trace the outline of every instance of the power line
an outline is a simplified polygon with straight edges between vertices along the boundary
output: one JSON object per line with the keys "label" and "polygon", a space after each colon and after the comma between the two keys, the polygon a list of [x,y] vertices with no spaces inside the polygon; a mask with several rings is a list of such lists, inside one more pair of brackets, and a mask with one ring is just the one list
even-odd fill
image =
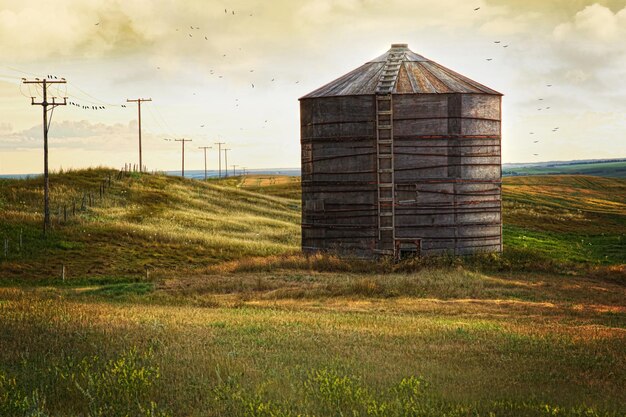
{"label": "power line", "polygon": [[182,176],[184,179],[185,173],[185,142],[190,142],[193,140],[191,139],[186,139],[182,138],[180,139],[174,139],[174,141],[181,142],[182,148]]}
{"label": "power line", "polygon": [[225,160],[225,170],[226,168],[225,174],[226,179],[228,176],[228,170],[227,153],[228,151],[232,149],[226,148],[224,149],[223,149],[225,156],[224,154]]}
{"label": "power line", "polygon": [[204,151],[204,179],[206,182],[207,178],[207,151],[208,149],[212,149],[212,147],[206,146],[201,146],[203,147],[198,147],[198,149],[203,149]]}
{"label": "power line", "polygon": [[217,142],[213,144],[219,145],[218,146],[218,153],[219,165],[218,178],[221,178],[221,154],[222,148],[220,147],[226,143],[224,142]]}
{"label": "power line", "polygon": [[141,129],[141,103],[144,102],[151,102],[152,100],[151,98],[147,99],[137,98],[139,99],[128,99],[125,101],[130,102],[137,102],[138,106],[138,132],[139,154],[139,171],[143,173],[142,156],[142,152]]}
{"label": "power line", "polygon": [[[34,80],[23,80],[23,84],[29,84],[42,85],[43,93],[43,98],[41,102],[36,102],[35,97],[31,97],[31,105],[41,105],[43,109],[43,122],[44,144],[44,217],[43,232],[45,237],[47,232],[50,227],[49,191],[48,153],[48,133],[54,108],[61,106],[67,105],[67,97],[63,97],[63,102],[57,102],[56,97],[52,97],[52,103],[48,102],[47,92],[49,84],[64,84],[67,82],[63,79],[59,80],[36,79]],[[48,108],[50,105],[50,120],[48,120]]]}

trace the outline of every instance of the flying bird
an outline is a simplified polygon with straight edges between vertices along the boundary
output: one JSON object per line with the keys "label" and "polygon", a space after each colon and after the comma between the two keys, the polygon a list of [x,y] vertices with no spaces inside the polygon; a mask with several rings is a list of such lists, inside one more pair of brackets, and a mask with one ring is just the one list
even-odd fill
{"label": "flying bird", "polygon": [[97,26],[101,23],[99,22],[94,25]]}
{"label": "flying bird", "polygon": [[479,7],[475,8],[474,7],[474,11],[477,11],[481,8]]}
{"label": "flying bird", "polygon": [[487,58],[489,59],[485,59],[488,61],[492,61],[493,58]]}
{"label": "flying bird", "polygon": [[494,41],[494,43],[498,44],[502,42],[498,40],[499,41]]}
{"label": "flying bird", "polygon": [[208,40],[207,36],[203,37],[206,39],[204,40]]}
{"label": "flying bird", "polygon": [[275,82],[273,81],[276,79],[272,78],[271,82]]}
{"label": "flying bird", "polygon": [[503,48],[506,48],[510,45],[506,44],[508,45],[503,45]]}
{"label": "flying bird", "polygon": [[298,81],[294,82],[297,84],[300,82]]}
{"label": "flying bird", "polygon": [[235,11],[233,9],[232,14],[233,15],[235,15]]}
{"label": "flying bird", "polygon": [[189,34],[189,37],[192,37],[192,34]]}
{"label": "flying bird", "polygon": [[253,83],[251,85],[253,89],[255,87]]}
{"label": "flying bird", "polygon": [[552,87],[552,85],[550,84],[548,84],[547,87]]}
{"label": "flying bird", "polygon": [[534,156],[538,156],[538,154],[533,154]]}
{"label": "flying bird", "polygon": [[224,9],[225,15],[227,13],[227,9]]}
{"label": "flying bird", "polygon": [[538,141],[534,141],[533,143],[538,143],[540,141],[536,140]]}

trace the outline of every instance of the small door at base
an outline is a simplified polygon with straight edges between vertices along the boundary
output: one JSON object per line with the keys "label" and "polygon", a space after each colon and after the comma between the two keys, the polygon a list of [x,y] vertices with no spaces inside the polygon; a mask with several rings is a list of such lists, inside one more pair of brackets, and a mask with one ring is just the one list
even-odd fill
{"label": "small door at base", "polygon": [[395,243],[395,250],[396,256],[398,260],[412,258],[420,256],[421,252],[421,239],[397,239]]}

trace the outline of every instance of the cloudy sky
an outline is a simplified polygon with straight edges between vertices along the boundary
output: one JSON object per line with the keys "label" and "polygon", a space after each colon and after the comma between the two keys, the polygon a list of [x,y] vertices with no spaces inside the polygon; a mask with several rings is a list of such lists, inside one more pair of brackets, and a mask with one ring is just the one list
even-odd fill
{"label": "cloudy sky", "polygon": [[[299,97],[338,77],[386,51],[392,43],[406,43],[414,51],[505,94],[503,118],[503,161],[513,162],[626,157],[626,0],[257,0],[235,1],[193,0],[0,0],[0,174],[42,172],[42,149],[41,106],[30,106],[30,97],[40,95],[42,90],[20,84],[20,78],[65,77],[69,84],[49,92],[84,106],[103,106],[107,108],[89,111],[73,105],[55,109],[50,132],[51,169],[100,165],[119,167],[137,160],[137,108],[133,103],[121,108],[127,98],[153,98],[142,106],[144,162],[150,169],[179,169],[180,145],[162,139],[186,137],[194,141],[187,145],[187,169],[201,169],[203,157],[197,146],[211,146],[215,141],[228,142],[230,163],[251,168],[299,166]],[[210,169],[217,166],[217,152],[209,150]]]}

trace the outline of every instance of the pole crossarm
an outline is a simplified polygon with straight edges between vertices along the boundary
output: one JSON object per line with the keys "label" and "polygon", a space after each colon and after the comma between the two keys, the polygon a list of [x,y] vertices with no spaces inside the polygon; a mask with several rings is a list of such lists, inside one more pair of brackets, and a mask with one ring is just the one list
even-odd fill
{"label": "pole crossarm", "polygon": [[222,145],[225,145],[225,142],[216,142],[215,145],[218,145],[218,157],[219,163],[218,174],[218,178],[221,178],[221,157]]}
{"label": "pole crossarm", "polygon": [[[38,79],[32,80],[23,80],[22,84],[37,84],[42,85],[42,101],[39,102],[35,101],[36,97],[31,97],[31,105],[41,105],[43,112],[43,125],[44,147],[44,212],[43,233],[45,237],[50,226],[49,188],[48,147],[48,134],[52,118],[52,111],[58,106],[62,106],[67,105],[67,97],[62,97],[64,102],[56,102],[57,97],[53,96],[51,102],[48,101],[48,84],[66,84],[66,80],[62,78],[59,80]],[[51,112],[49,120],[48,115],[49,110]]]}
{"label": "pole crossarm", "polygon": [[184,179],[185,174],[184,169],[185,171],[185,142],[191,142],[192,140],[193,139],[188,139],[183,138],[179,139],[174,139],[174,141],[179,142],[181,142],[182,148],[182,176]]}
{"label": "pole crossarm", "polygon": [[203,149],[204,153],[204,179],[206,182],[207,178],[207,151],[208,149],[212,149],[212,147],[208,146],[201,146],[197,148],[199,149]]}
{"label": "pole crossarm", "polygon": [[146,99],[142,98],[137,99],[127,99],[126,102],[136,102],[138,105],[138,132],[139,154],[139,172],[143,172],[142,153],[142,149],[141,126],[141,102],[150,102],[153,100],[150,98]]}

